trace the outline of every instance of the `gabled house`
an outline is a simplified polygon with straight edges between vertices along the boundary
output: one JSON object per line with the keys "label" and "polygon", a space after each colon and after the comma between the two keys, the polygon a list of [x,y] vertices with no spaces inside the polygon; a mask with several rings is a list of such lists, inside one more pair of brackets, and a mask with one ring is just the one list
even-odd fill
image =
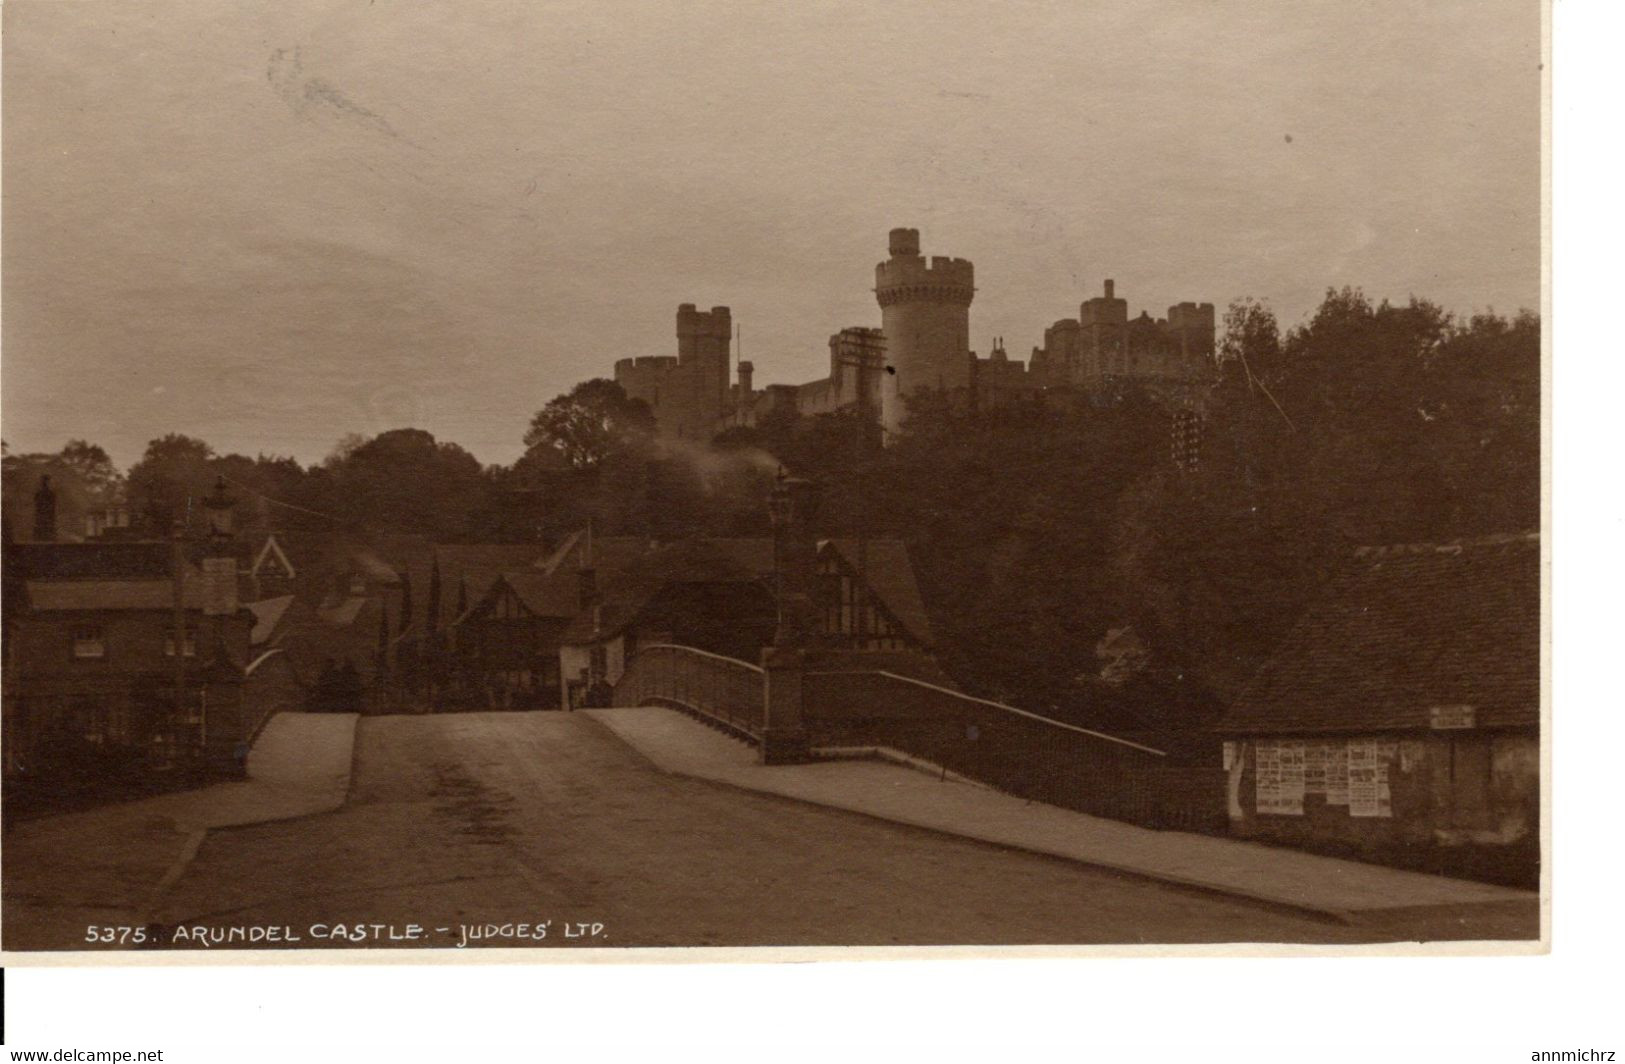
{"label": "gabled house", "polygon": [[1541,669],[1541,548],[1538,534],[1517,534],[1452,543],[1360,549],[1244,690],[1222,721],[1232,831],[1238,835],[1410,864],[1528,882],[1536,876],[1539,849]]}
{"label": "gabled house", "polygon": [[[778,622],[775,547],[772,538],[717,538],[693,538],[659,545],[633,538],[583,538],[549,561],[554,573],[574,571],[578,588],[578,609],[560,637],[559,669],[564,685],[563,708],[578,708],[615,683],[640,645],[677,644],[753,663],[773,641]],[[827,539],[818,543],[814,641],[821,651],[865,653],[878,666],[944,680],[929,657],[931,630],[904,543],[874,538],[865,542]]]}
{"label": "gabled house", "polygon": [[252,548],[239,572],[239,598],[245,602],[252,602],[292,595],[299,572],[276,532],[268,532],[257,547]]}
{"label": "gabled house", "polygon": [[546,573],[534,568],[498,573],[486,584],[483,594],[450,623],[449,652],[458,702],[476,708],[553,708],[559,705],[560,685],[558,649],[561,636],[578,610],[577,589],[573,574]]}

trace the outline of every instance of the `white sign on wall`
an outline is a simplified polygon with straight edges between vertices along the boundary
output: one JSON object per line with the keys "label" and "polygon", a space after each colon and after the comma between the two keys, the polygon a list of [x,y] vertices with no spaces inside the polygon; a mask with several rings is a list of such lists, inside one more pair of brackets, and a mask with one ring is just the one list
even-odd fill
{"label": "white sign on wall", "polygon": [[1471,705],[1438,705],[1429,708],[1429,723],[1432,730],[1450,730],[1471,729],[1476,726],[1476,719],[1475,707]]}

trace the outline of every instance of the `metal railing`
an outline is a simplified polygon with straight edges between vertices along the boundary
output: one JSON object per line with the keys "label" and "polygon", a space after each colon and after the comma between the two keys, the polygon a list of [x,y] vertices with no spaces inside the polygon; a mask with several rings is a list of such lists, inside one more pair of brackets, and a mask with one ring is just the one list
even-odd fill
{"label": "metal railing", "polygon": [[765,725],[765,676],[760,666],[693,648],[670,644],[643,645],[627,663],[620,678],[614,685],[614,704],[624,706],[658,704],[669,705],[710,720],[752,739],[760,739]]}
{"label": "metal railing", "polygon": [[1225,827],[1222,772],[1171,765],[1165,751],[904,676],[882,671],[811,672],[804,677],[804,718],[814,744],[890,747],[1018,797],[1152,827],[1222,831]]}
{"label": "metal railing", "polygon": [[[1152,827],[1205,831],[1226,829],[1223,771],[1171,765],[1163,750],[883,670],[808,671],[802,675],[802,719],[814,747],[887,747],[1025,799]],[[614,705],[669,705],[755,741],[764,735],[766,678],[760,666],[680,645],[653,644],[639,648],[614,686]]]}

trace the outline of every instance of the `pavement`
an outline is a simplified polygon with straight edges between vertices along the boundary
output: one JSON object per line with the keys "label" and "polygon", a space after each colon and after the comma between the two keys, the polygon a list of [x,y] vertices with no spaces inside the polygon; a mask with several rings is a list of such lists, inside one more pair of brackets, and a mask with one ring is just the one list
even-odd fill
{"label": "pavement", "polygon": [[[1468,928],[1482,926],[1489,937],[1539,937],[1540,899],[1532,892],[1348,861],[1255,843],[1180,832],[1153,830],[1016,798],[975,783],[881,760],[826,760],[795,766],[763,766],[754,747],[669,708],[643,707],[584,711],[665,772],[811,803],[1025,851],[1058,857],[1114,872],[1373,927],[1430,918]],[[1508,926],[1525,929],[1525,934],[1505,936]]]}
{"label": "pavement", "polygon": [[352,714],[312,714],[285,712],[270,720],[249,755],[246,779],[18,824],[4,842],[4,948],[35,949],[31,942],[82,941],[90,924],[128,927],[144,925],[163,894],[181,876],[211,830],[309,816],[334,810],[343,805],[348,787],[357,717]]}
{"label": "pavement", "polygon": [[[1455,924],[1413,923],[1397,931],[1380,931],[1133,877],[1053,857],[663,771],[583,712],[488,712],[363,717],[357,730],[354,775],[344,807],[331,813],[213,832],[154,912],[155,923],[174,929],[288,928],[293,948],[626,947],[705,946],[953,946],[1260,942],[1326,944],[1472,937]],[[918,773],[870,765],[914,782]]]}
{"label": "pavement", "polygon": [[[1009,945],[1236,943],[1338,944],[1537,938],[1525,899],[1495,903],[1496,888],[1427,882],[1432,894],[1397,888],[1405,874],[1272,850],[1280,860],[1256,860],[1261,847],[1138,829],[1017,800],[975,785],[872,759],[763,769],[751,748],[669,710],[612,711],[277,718],[254,749],[249,781],[21,824],[5,842],[4,948],[8,951],[133,949],[131,940],[87,939],[91,927],[160,928],[167,948],[211,948],[180,931],[286,930],[257,948],[670,946]],[[1325,919],[1337,875],[1359,879],[1361,898],[1382,920]],[[1280,889],[1288,874],[1297,876],[1296,897]]]}

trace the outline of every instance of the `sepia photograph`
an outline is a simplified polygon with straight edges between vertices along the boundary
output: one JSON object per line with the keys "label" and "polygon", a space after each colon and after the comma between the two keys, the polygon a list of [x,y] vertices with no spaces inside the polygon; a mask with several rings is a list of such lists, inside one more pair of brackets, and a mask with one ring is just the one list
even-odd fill
{"label": "sepia photograph", "polygon": [[1547,952],[1551,918],[1546,465],[1545,9],[1538,0],[806,4],[11,1],[3,5],[3,854],[0,941],[7,964],[143,965],[179,952],[234,966],[305,955],[466,959],[678,961],[699,946],[746,958],[908,956],[918,948]]}

